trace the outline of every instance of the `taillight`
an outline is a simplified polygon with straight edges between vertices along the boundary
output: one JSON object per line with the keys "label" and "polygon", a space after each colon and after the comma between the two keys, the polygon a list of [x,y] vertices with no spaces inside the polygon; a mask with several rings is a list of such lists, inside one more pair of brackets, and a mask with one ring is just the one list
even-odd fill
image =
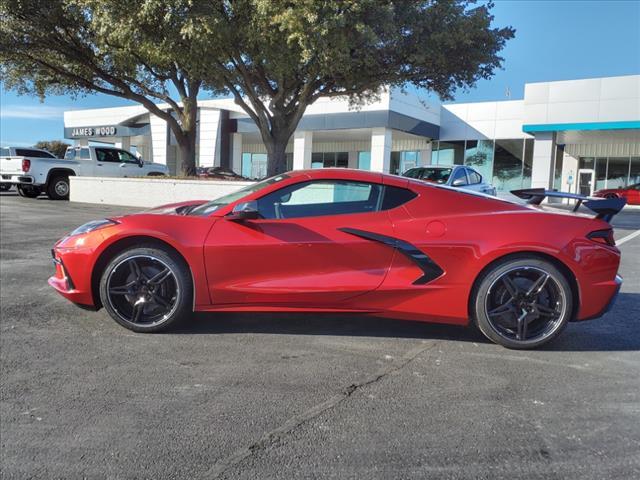
{"label": "taillight", "polygon": [[591,232],[587,234],[587,238],[597,243],[600,243],[604,245],[610,246],[614,246],[616,245],[612,229],[606,229],[602,230],[598,230]]}
{"label": "taillight", "polygon": [[31,162],[29,159],[23,159],[22,162],[22,171],[26,173],[27,172],[30,170]]}

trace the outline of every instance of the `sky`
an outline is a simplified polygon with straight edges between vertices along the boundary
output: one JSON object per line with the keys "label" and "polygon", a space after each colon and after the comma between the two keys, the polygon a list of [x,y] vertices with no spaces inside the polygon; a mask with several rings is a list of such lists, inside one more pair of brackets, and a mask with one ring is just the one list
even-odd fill
{"label": "sky", "polygon": [[[510,25],[516,29],[516,37],[508,42],[502,53],[504,60],[503,69],[498,71],[490,80],[481,80],[472,90],[455,92],[455,102],[505,100],[509,91],[511,99],[523,99],[524,83],[625,75],[640,74],[640,0],[615,1],[547,0],[497,0],[493,9],[495,26]],[[125,100],[102,95],[94,95],[74,99],[63,96],[47,97],[42,104],[39,99],[8,92],[2,89],[0,93],[0,145],[30,146],[40,140],[63,139],[63,114],[64,110],[121,106],[130,104]]]}

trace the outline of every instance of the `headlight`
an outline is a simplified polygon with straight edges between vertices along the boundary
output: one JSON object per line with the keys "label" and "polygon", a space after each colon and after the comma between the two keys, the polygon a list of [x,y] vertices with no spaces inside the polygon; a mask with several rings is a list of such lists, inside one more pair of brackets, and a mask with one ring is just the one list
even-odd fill
{"label": "headlight", "polygon": [[99,229],[118,224],[115,220],[103,219],[101,220],[96,220],[86,223],[72,231],[68,236],[74,236],[88,233]]}

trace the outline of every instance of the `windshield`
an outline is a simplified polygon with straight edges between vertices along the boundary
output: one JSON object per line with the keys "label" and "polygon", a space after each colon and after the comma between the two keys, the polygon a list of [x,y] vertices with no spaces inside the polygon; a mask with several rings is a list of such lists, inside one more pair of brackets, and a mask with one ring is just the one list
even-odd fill
{"label": "windshield", "polygon": [[256,192],[290,177],[285,174],[282,174],[245,187],[237,191],[218,198],[195,208],[189,212],[189,215],[207,215],[214,212],[220,208],[230,204],[249,194]]}
{"label": "windshield", "polygon": [[432,182],[440,184],[446,184],[452,172],[452,168],[422,168],[421,175],[413,177],[411,178],[419,178],[423,180]]}

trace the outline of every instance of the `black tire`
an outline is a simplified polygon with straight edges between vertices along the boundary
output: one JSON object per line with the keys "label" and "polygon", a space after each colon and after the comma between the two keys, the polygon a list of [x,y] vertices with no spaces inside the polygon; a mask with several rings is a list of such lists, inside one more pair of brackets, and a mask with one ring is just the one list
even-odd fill
{"label": "black tire", "polygon": [[69,193],[70,189],[69,178],[67,175],[56,175],[49,180],[46,187],[47,196],[53,200],[63,200],[69,198]]}
{"label": "black tire", "polygon": [[512,257],[495,263],[477,280],[472,293],[470,309],[473,321],[482,333],[490,340],[505,347],[513,349],[530,349],[538,347],[556,338],[566,326],[573,313],[573,297],[571,285],[563,273],[552,262],[536,257]]}
{"label": "black tire", "polygon": [[158,246],[143,246],[125,250],[110,261],[101,276],[99,292],[102,304],[113,319],[124,327],[136,332],[148,333],[162,331],[175,326],[192,315],[193,287],[190,271],[183,259],[173,252]]}
{"label": "black tire", "polygon": [[0,183],[0,191],[8,191],[10,190],[12,185],[9,183]]}
{"label": "black tire", "polygon": [[618,195],[614,193],[607,193],[609,194],[605,194],[605,198],[611,199],[616,198],[618,198]]}
{"label": "black tire", "polygon": [[21,197],[32,198],[37,198],[42,192],[41,188],[37,186],[29,185],[25,185],[19,184],[21,185],[17,185],[17,189],[18,193]]}

